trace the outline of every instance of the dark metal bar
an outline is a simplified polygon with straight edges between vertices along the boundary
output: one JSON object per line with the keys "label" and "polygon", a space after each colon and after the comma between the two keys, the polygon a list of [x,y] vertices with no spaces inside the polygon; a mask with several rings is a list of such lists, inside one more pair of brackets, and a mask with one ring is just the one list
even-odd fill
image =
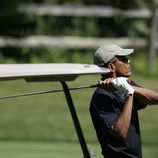
{"label": "dark metal bar", "polygon": [[65,82],[61,82],[62,84],[62,85],[64,92],[69,108],[72,118],[74,124],[78,137],[80,144],[84,157],[85,158],[91,158],[91,156],[86,144],[86,142],[84,138],[82,130],[78,119],[77,115],[72,99],[69,89],[66,83]]}

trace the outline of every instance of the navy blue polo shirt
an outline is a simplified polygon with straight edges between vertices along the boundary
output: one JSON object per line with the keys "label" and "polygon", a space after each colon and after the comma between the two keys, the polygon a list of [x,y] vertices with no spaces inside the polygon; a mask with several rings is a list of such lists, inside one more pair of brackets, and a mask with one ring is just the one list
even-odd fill
{"label": "navy blue polo shirt", "polygon": [[123,109],[124,103],[126,98],[116,92],[109,92],[103,89],[99,88],[97,88],[93,95],[90,106],[90,112],[93,123],[96,131],[97,137],[100,143],[102,149],[102,153],[104,157],[105,158],[142,158],[141,144],[141,140],[139,123],[138,114],[138,110],[145,108],[146,106],[139,103],[136,98],[134,98],[133,103],[131,121],[127,136],[125,139],[118,138],[112,135],[112,133],[108,130],[115,122],[121,113]]}

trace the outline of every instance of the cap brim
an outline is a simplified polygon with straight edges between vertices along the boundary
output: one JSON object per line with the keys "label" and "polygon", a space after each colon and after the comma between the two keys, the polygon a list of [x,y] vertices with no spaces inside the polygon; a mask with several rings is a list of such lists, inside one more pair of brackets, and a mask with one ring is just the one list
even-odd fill
{"label": "cap brim", "polygon": [[124,56],[128,55],[134,52],[134,49],[122,49],[122,51],[118,51],[120,52],[116,55]]}

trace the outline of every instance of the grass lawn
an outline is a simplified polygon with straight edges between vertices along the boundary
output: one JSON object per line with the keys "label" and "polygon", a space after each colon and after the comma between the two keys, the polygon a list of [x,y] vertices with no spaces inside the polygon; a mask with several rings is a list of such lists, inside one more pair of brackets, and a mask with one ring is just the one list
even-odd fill
{"label": "grass lawn", "polygon": [[63,158],[71,158],[75,157],[77,158],[82,157],[82,154],[78,145],[79,144],[69,143],[59,143],[33,142],[11,142],[5,141],[7,142],[0,142],[0,157],[5,158],[45,158]]}
{"label": "grass lawn", "polygon": [[[66,142],[34,142],[28,141],[30,142],[24,141],[1,141],[0,144],[0,157],[5,158],[53,158],[82,158],[83,156],[81,149],[78,143]],[[144,158],[157,158],[158,152],[157,147],[158,149],[158,146],[152,146],[144,145],[143,148],[143,152]],[[97,158],[101,158],[100,151],[98,144],[89,144],[89,145],[95,154]]]}

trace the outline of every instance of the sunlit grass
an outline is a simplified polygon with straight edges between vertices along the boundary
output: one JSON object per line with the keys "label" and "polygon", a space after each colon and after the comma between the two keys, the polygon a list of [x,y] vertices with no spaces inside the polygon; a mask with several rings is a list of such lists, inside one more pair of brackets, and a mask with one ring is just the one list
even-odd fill
{"label": "sunlit grass", "polygon": [[[23,141],[0,141],[0,157],[5,158],[45,158],[43,157],[50,158],[82,158],[83,156],[82,150],[81,149],[79,143],[73,142],[43,142]],[[148,158],[152,157],[153,158],[157,158],[158,153],[157,146],[151,145],[143,145],[143,158]],[[97,158],[101,158],[102,156],[100,152],[100,148],[98,144],[90,143],[89,142],[88,147],[94,155],[96,155]]]}

